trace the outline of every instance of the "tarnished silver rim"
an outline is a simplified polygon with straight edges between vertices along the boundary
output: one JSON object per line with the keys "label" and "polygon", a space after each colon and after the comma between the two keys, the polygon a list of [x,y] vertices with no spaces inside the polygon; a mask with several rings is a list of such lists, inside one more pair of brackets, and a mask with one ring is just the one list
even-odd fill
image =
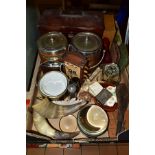
{"label": "tarnished silver rim", "polygon": [[[82,32],[78,33],[73,37],[72,42],[73,46],[82,53],[95,53],[93,52],[97,51],[102,48],[102,41],[100,37],[94,33],[88,32]],[[82,50],[82,51],[75,46],[75,39],[79,36],[84,36],[85,35],[90,36],[94,36],[99,42],[98,48],[96,50],[88,51]]]}
{"label": "tarnished silver rim", "polygon": [[[82,132],[87,135],[90,136],[99,136],[106,132],[107,130],[109,120],[107,114],[106,115],[107,119],[107,123],[106,127],[95,132],[88,132],[86,128],[82,126],[80,120],[80,115],[79,117],[80,113],[80,112],[79,110],[77,117],[77,123],[81,131]],[[82,110],[87,107],[91,106],[92,105],[89,105],[85,106],[85,107],[80,110]]]}
{"label": "tarnished silver rim", "polygon": [[39,81],[38,83],[38,87],[40,92],[44,97],[48,97],[52,99],[56,99],[59,98],[65,94],[67,90],[67,87],[66,88],[62,93],[56,96],[49,95],[41,91],[40,87],[40,83],[43,77],[47,75],[48,74],[50,74],[52,72],[57,72],[62,74],[62,76],[63,74],[65,78],[66,76],[67,84],[68,86],[68,81],[69,83],[68,78],[63,72],[59,71],[51,71],[49,72],[48,72],[42,76],[42,77]]}

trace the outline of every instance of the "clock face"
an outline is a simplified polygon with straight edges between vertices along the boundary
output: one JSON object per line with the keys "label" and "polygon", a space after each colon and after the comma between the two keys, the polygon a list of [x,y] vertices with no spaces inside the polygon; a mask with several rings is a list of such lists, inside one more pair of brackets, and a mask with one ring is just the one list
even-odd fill
{"label": "clock face", "polygon": [[81,71],[80,67],[77,66],[68,62],[65,62],[65,67],[66,73],[69,77],[70,78],[76,77],[80,78],[81,77],[80,74],[80,69]]}

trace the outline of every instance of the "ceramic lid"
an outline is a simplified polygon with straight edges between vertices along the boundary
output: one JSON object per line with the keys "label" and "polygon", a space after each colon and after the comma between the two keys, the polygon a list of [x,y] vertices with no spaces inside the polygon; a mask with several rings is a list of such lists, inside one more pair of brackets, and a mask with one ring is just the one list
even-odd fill
{"label": "ceramic lid", "polygon": [[39,38],[37,42],[39,51],[44,52],[50,53],[54,53],[62,50],[66,50],[67,48],[67,43],[68,45],[66,37],[60,32],[50,32],[46,34],[45,34]]}
{"label": "ceramic lid", "polygon": [[102,41],[100,37],[93,33],[87,32],[82,32],[80,33],[79,33],[73,37],[72,43],[76,49],[80,50],[82,53],[82,51],[93,52],[101,48],[102,48]]}

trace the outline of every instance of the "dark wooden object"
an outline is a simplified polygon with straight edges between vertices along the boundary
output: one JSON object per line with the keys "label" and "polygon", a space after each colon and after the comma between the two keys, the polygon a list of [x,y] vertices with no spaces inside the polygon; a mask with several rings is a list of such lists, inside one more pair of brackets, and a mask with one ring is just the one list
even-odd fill
{"label": "dark wooden object", "polygon": [[72,38],[73,36],[79,32],[91,32],[95,33],[101,37],[102,37],[104,29],[103,13],[100,13],[92,11],[70,11],[66,12],[57,10],[47,10],[45,11],[44,11],[40,18],[38,26],[41,35],[51,31],[59,31],[66,35],[68,38]]}
{"label": "dark wooden object", "polygon": [[87,73],[86,68],[87,68],[86,64],[87,66],[87,61],[83,55],[79,53],[75,52],[66,52],[66,54],[63,58],[63,61],[65,65],[65,71],[68,77],[71,78],[75,77],[79,78],[81,82],[84,80],[85,76]]}
{"label": "dark wooden object", "polygon": [[117,129],[116,134],[120,133],[121,132],[123,127],[124,115],[129,103],[129,91],[127,87],[124,83],[119,84],[116,88],[116,92],[118,103],[118,116],[117,120],[118,118],[117,125]]}

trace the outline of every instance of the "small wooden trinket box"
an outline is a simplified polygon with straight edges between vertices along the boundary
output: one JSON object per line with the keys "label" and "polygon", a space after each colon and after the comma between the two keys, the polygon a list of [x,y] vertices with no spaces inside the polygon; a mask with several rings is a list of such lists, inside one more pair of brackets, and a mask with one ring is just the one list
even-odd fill
{"label": "small wooden trinket box", "polygon": [[87,62],[86,58],[82,55],[78,53],[72,52],[67,52],[65,56],[63,57],[63,61],[65,65],[65,69],[66,75],[70,78],[76,77],[80,79],[81,83],[86,77],[87,79],[87,73],[88,73],[87,69],[88,69],[86,65],[87,63]]}

